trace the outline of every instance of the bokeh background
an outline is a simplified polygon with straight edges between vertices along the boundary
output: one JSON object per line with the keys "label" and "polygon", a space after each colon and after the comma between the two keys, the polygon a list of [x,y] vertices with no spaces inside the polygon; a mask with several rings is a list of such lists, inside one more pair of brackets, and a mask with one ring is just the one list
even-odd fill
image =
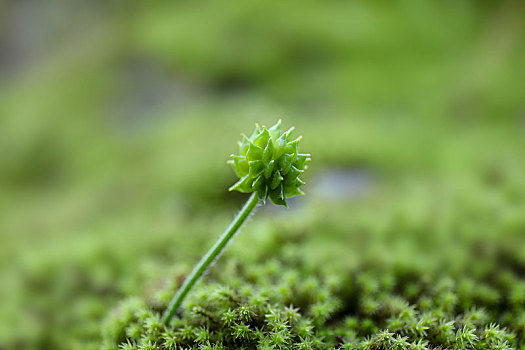
{"label": "bokeh background", "polygon": [[128,295],[152,295],[166,277],[187,272],[227,224],[246,197],[226,190],[236,179],[225,161],[235,151],[240,132],[250,133],[255,122],[269,125],[282,118],[285,127],[295,125],[298,135],[304,135],[302,149],[314,158],[306,175],[306,196],[292,201],[290,210],[266,206],[233,244],[232,251],[257,250],[249,238],[267,227],[285,225],[311,231],[298,250],[313,265],[328,265],[337,270],[365,259],[402,262],[430,269],[446,266],[450,274],[466,275],[466,269],[483,263],[498,267],[511,250],[519,269],[514,273],[525,281],[525,6],[522,1],[276,1],[71,1],[3,0],[0,9],[0,349],[98,349],[101,324],[110,309]]}

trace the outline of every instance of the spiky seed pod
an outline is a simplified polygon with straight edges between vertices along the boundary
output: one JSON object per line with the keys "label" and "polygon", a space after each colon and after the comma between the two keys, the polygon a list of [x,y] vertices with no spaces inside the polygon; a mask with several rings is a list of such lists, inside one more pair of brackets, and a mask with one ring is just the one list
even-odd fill
{"label": "spiky seed pod", "polygon": [[309,154],[300,154],[298,148],[302,136],[292,140],[291,134],[294,129],[293,127],[283,133],[281,129],[281,119],[275,125],[268,129],[264,126],[260,127],[257,123],[254,131],[250,137],[243,135],[243,140],[239,143],[239,155],[231,155],[232,159],[227,162],[232,165],[234,172],[241,179],[228,190],[246,193],[256,192],[259,199],[265,202],[269,198],[274,204],[287,206],[286,198],[305,194],[298,188],[305,183],[299,178],[306,168],[308,163],[311,159]]}

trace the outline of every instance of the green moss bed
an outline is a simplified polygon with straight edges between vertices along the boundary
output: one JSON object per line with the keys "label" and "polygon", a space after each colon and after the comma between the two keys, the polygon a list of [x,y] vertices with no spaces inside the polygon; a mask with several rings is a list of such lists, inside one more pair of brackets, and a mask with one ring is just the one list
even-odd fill
{"label": "green moss bed", "polygon": [[[104,346],[108,349],[520,349],[525,346],[525,256],[522,218],[515,216],[497,220],[490,216],[490,203],[495,199],[484,196],[473,202],[464,197],[449,201],[447,209],[437,209],[423,203],[418,207],[412,198],[399,200],[397,206],[384,210],[380,220],[374,220],[368,210],[386,201],[382,198],[369,200],[360,211],[356,206],[338,204],[338,208],[318,209],[315,216],[306,209],[260,224],[253,222],[216,264],[186,302],[180,315],[166,328],[160,320],[161,314],[181,279],[164,280],[164,287],[149,297],[133,297],[123,302],[113,311],[103,327]],[[347,216],[346,224],[329,224],[332,209]],[[422,196],[437,196],[439,189],[423,190]],[[464,217],[475,219],[478,223],[464,226]],[[443,220],[450,231],[443,232]],[[263,211],[261,220],[270,220]],[[441,224],[432,224],[438,218]]]}

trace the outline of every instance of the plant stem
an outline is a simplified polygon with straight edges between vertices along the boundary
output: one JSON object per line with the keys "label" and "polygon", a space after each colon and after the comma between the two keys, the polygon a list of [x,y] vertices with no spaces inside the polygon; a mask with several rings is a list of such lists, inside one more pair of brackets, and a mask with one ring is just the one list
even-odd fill
{"label": "plant stem", "polygon": [[232,222],[222,235],[210,249],[204,257],[200,261],[191,273],[185,280],[184,283],[170,303],[163,316],[163,321],[167,326],[182,303],[185,297],[209,266],[222,251],[227,244],[249,216],[258,204],[259,200],[255,192],[254,191],[248,200]]}

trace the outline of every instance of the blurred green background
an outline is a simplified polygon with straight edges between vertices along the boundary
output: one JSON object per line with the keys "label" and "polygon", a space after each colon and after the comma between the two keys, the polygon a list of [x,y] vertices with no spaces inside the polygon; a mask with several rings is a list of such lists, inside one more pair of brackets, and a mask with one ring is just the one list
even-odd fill
{"label": "blurred green background", "polygon": [[[452,274],[480,262],[467,253],[474,242],[487,250],[514,249],[525,274],[525,206],[525,4],[521,1],[279,1],[218,2],[214,1],[66,1],[6,0],[0,2],[0,301],[0,349],[98,349],[100,322],[122,297],[153,293],[167,276],[186,273],[223,229],[246,197],[226,190],[236,179],[225,161],[235,149],[240,132],[250,133],[255,122],[269,125],[282,117],[285,128],[294,125],[304,140],[301,150],[312,154],[313,161],[306,175],[305,197],[292,201],[290,211],[268,206],[247,227],[231,249],[243,243],[251,249],[249,237],[265,227],[294,223],[313,232],[299,249],[312,265],[328,264],[336,270],[370,256],[382,261],[405,261],[430,268],[447,263]],[[483,258],[499,264],[496,252]]]}

